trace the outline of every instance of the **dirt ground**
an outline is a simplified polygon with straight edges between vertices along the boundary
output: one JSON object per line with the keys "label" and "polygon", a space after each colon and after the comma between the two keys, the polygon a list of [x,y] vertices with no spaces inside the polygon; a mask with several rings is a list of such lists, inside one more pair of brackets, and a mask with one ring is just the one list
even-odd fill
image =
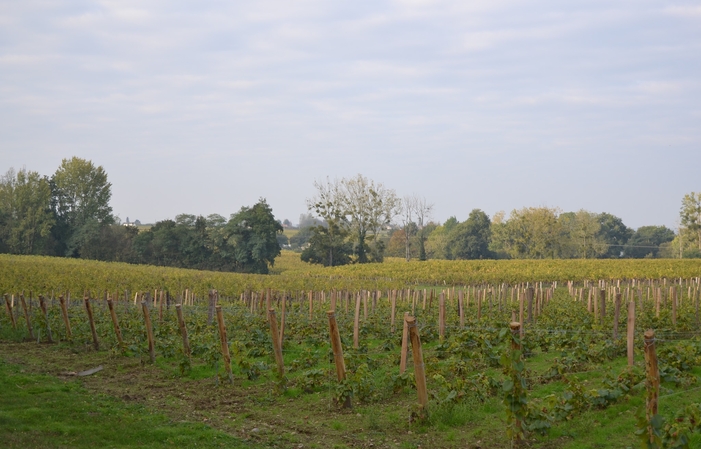
{"label": "dirt ground", "polygon": [[[497,447],[502,446],[496,440],[488,441],[489,435],[470,434],[469,430],[451,429],[447,432],[426,427],[420,428],[409,423],[411,400],[392,405],[390,413],[386,405],[357,406],[350,410],[340,409],[330,398],[330,394],[321,392],[290,397],[276,393],[272,382],[247,386],[224,383],[217,385],[212,378],[193,380],[172,374],[178,368],[142,365],[139,358],[131,358],[105,351],[82,350],[71,347],[30,343],[0,343],[0,357],[9,363],[20,365],[29,372],[51,375],[69,381],[79,381],[92,394],[103,394],[140,404],[151,410],[162,412],[174,421],[203,422],[214,428],[250,442],[252,447],[311,448],[402,448]],[[104,367],[99,373],[78,378],[74,373],[100,366]]]}

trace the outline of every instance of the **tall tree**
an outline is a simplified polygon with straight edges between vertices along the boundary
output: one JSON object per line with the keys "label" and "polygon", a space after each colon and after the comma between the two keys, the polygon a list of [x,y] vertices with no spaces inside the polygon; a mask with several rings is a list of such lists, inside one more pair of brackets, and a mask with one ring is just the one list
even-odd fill
{"label": "tall tree", "polygon": [[513,258],[559,258],[562,240],[562,227],[558,219],[559,210],[545,207],[532,207],[512,211],[501,236],[504,247]]}
{"label": "tall tree", "polygon": [[[379,232],[383,225],[388,225],[397,213],[400,201],[394,191],[359,174],[353,178],[314,183],[317,193],[313,198],[307,200],[308,209],[316,213],[329,224],[334,223],[336,228],[340,229],[347,225],[354,236],[356,262],[361,263],[370,262],[366,240],[372,239],[376,248],[373,259],[381,258],[383,245],[379,238]],[[328,230],[333,230],[329,225]]]}
{"label": "tall tree", "polygon": [[322,225],[304,229],[311,229],[312,233],[308,241],[308,246],[302,251],[301,260],[310,263],[322,264],[325,266],[338,266],[350,263],[352,252],[352,244],[347,241],[348,230],[338,226],[337,222],[333,221],[324,226]]}
{"label": "tall tree", "polygon": [[261,199],[253,207],[242,207],[238,213],[232,215],[225,228],[228,234],[228,245],[233,248],[233,256],[236,266],[236,271],[252,273],[267,274],[270,267],[274,265],[275,258],[280,255],[281,250],[277,240],[277,234],[284,232],[280,222],[276,220],[270,207],[265,199]]}
{"label": "tall tree", "polygon": [[612,258],[619,258],[623,252],[624,246],[633,234],[635,232],[623,223],[622,219],[609,213],[604,212],[598,215],[598,219],[600,226],[599,236],[608,246],[607,250],[603,257]]}
{"label": "tall tree", "polygon": [[448,259],[481,259],[493,257],[489,248],[491,237],[491,223],[489,217],[482,211],[478,209],[473,209],[467,220],[455,226],[449,234],[447,244],[446,255]]}
{"label": "tall tree", "polygon": [[37,172],[28,171],[24,168],[15,173],[11,168],[0,180],[0,248],[15,254],[41,254],[45,252],[54,221],[54,217],[51,208],[51,189],[48,179],[40,176]]}
{"label": "tall tree", "polygon": [[689,241],[695,241],[699,250],[701,250],[701,192],[691,192],[683,197],[680,214],[682,227],[686,230],[685,234],[689,237]]}
{"label": "tall tree", "polygon": [[58,222],[57,231],[57,236],[67,256],[79,256],[81,246],[99,232],[101,226],[113,223],[112,209],[109,203],[111,196],[111,185],[107,180],[107,175],[102,166],[95,166],[92,162],[76,157],[69,159],[63,159],[61,164],[51,179],[54,190],[54,207]]}
{"label": "tall tree", "polygon": [[560,256],[567,258],[598,258],[605,254],[608,250],[608,245],[601,237],[600,233],[601,229],[601,225],[597,214],[585,210],[581,210],[577,212],[570,212],[561,214],[558,219],[562,227],[563,237]]}
{"label": "tall tree", "polygon": [[633,235],[626,244],[624,252],[626,257],[637,258],[642,258],[647,257],[654,258],[659,256],[660,245],[673,241],[675,236],[674,231],[664,226],[644,226],[637,229]]}

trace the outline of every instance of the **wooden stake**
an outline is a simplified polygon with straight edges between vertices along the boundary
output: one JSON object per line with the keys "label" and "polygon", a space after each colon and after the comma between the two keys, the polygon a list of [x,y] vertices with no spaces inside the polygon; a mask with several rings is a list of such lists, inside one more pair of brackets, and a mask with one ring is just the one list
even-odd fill
{"label": "wooden stake", "polygon": [[613,340],[615,341],[618,337],[618,328],[620,315],[621,299],[621,293],[616,293],[615,298],[614,311],[613,334]]}
{"label": "wooden stake", "polygon": [[96,351],[99,350],[99,343],[94,321],[92,309],[90,301],[88,296],[84,296],[84,301],[86,312],[88,317],[93,341],[93,345]]}
{"label": "wooden stake", "polygon": [[108,299],[107,302],[110,314],[114,329],[120,348],[124,348],[124,344],[123,342],[121,330],[118,321],[115,309],[114,308],[113,301],[110,299]]}
{"label": "wooden stake", "polygon": [[20,294],[20,300],[23,310],[28,330],[29,336],[33,341],[35,338],[30,318],[30,316],[26,303],[25,299],[23,294]]}
{"label": "wooden stake", "polygon": [[395,329],[395,325],[396,305],[396,290],[394,290],[391,299],[391,330],[390,328],[391,333],[394,333]]}
{"label": "wooden stake", "polygon": [[[359,322],[360,310],[361,300],[360,293],[356,293],[356,303],[354,321],[354,328],[353,345],[354,349],[359,349]],[[335,321],[335,314],[334,316],[334,323]]]}
{"label": "wooden stake", "polygon": [[46,304],[43,295],[39,295],[40,308],[44,317],[46,328],[47,334],[47,338],[49,343],[53,343],[52,332],[50,326]]}
{"label": "wooden stake", "polygon": [[72,339],[72,333],[69,319],[68,315],[66,302],[61,294],[59,297],[59,302],[65,327],[66,329],[66,333],[67,339]]}
{"label": "wooden stake", "polygon": [[[284,375],[284,362],[282,353],[282,349],[280,339],[280,335],[278,330],[275,310],[272,308],[270,308],[268,313],[269,323],[275,359],[278,367],[278,373],[281,379]],[[334,295],[332,298],[336,297]]]}
{"label": "wooden stake", "polygon": [[410,341],[411,341],[415,373],[415,380],[417,391],[419,404],[423,412],[426,413],[426,409],[428,402],[428,398],[426,385],[425,368],[423,358],[420,338],[416,322],[415,317],[408,317],[405,319],[408,328]]}
{"label": "wooden stake", "polygon": [[222,309],[220,305],[216,305],[215,307],[218,325],[221,348],[222,353],[225,367],[229,381],[232,385],[234,382],[233,375],[231,365],[231,360],[225,324],[224,321]]}
{"label": "wooden stake", "polygon": [[182,311],[182,307],[179,303],[175,307],[180,331],[183,342],[183,350],[185,355],[191,360],[191,353],[187,329],[184,320]]}
{"label": "wooden stake", "polygon": [[406,369],[407,358],[408,352],[408,328],[407,319],[409,316],[409,312],[404,312],[403,326],[402,339],[400,361],[400,374],[403,374]]}
{"label": "wooden stake", "polygon": [[458,295],[459,319],[459,324],[461,329],[465,328],[464,327],[465,322],[464,307],[464,293],[462,289],[460,289]]}
{"label": "wooden stake", "polygon": [[6,308],[12,325],[13,329],[16,329],[16,322],[13,311],[12,305],[7,294],[4,295],[4,296]]}
{"label": "wooden stake", "polygon": [[[646,418],[649,423],[654,416],[658,414],[659,387],[660,383],[658,366],[655,347],[654,330],[647,330],[644,334],[644,348],[647,380],[646,381],[647,392],[646,403]],[[648,430],[651,444],[653,441],[653,431],[652,426],[648,423]]]}
{"label": "wooden stake", "polygon": [[439,339],[442,343],[445,337],[445,293],[441,292],[439,299]]}
{"label": "wooden stake", "polygon": [[142,307],[142,311],[144,318],[145,325],[147,333],[148,346],[151,363],[155,363],[155,345],[152,324],[150,317],[149,309],[146,301],[141,302]]}
{"label": "wooden stake", "polygon": [[634,343],[635,321],[635,301],[631,300],[628,304],[627,329],[627,352],[628,366],[633,366],[634,362]]}
{"label": "wooden stake", "polygon": [[[331,344],[333,352],[338,382],[342,382],[345,378],[346,372],[341,341],[336,320],[334,311],[328,311],[327,313],[329,324]],[[343,406],[345,408],[351,408],[352,405],[350,396],[347,396]],[[356,317],[359,313],[360,297],[358,293],[356,307],[357,312]]]}
{"label": "wooden stake", "polygon": [[284,340],[284,336],[286,317],[286,304],[287,296],[285,293],[282,298],[281,313],[281,323],[279,335],[280,344],[282,347]]}

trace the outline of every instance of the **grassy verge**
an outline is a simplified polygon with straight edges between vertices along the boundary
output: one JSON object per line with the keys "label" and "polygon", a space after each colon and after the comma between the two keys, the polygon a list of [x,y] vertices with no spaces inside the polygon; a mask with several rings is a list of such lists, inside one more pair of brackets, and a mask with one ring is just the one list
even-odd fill
{"label": "grassy verge", "polygon": [[127,404],[113,397],[88,392],[76,380],[63,380],[50,376],[23,372],[22,367],[0,361],[0,439],[4,448],[85,448],[104,447],[108,448],[131,447],[154,448],[181,447],[218,448],[245,448],[252,447],[226,434],[201,423],[175,422],[161,414],[152,412],[137,404]]}

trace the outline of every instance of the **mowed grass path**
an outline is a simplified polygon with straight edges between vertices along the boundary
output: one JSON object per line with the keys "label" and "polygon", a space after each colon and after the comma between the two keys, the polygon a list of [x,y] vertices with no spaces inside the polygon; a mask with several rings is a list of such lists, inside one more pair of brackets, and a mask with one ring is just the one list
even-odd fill
{"label": "mowed grass path", "polygon": [[6,363],[0,359],[0,445],[4,448],[116,448],[129,447],[152,448],[190,447],[205,448],[253,448],[249,444],[201,423],[173,422],[164,415],[150,411],[138,404],[128,404],[118,399],[104,395],[92,394],[86,390],[75,380],[64,380],[50,376],[23,372],[20,366]]}

